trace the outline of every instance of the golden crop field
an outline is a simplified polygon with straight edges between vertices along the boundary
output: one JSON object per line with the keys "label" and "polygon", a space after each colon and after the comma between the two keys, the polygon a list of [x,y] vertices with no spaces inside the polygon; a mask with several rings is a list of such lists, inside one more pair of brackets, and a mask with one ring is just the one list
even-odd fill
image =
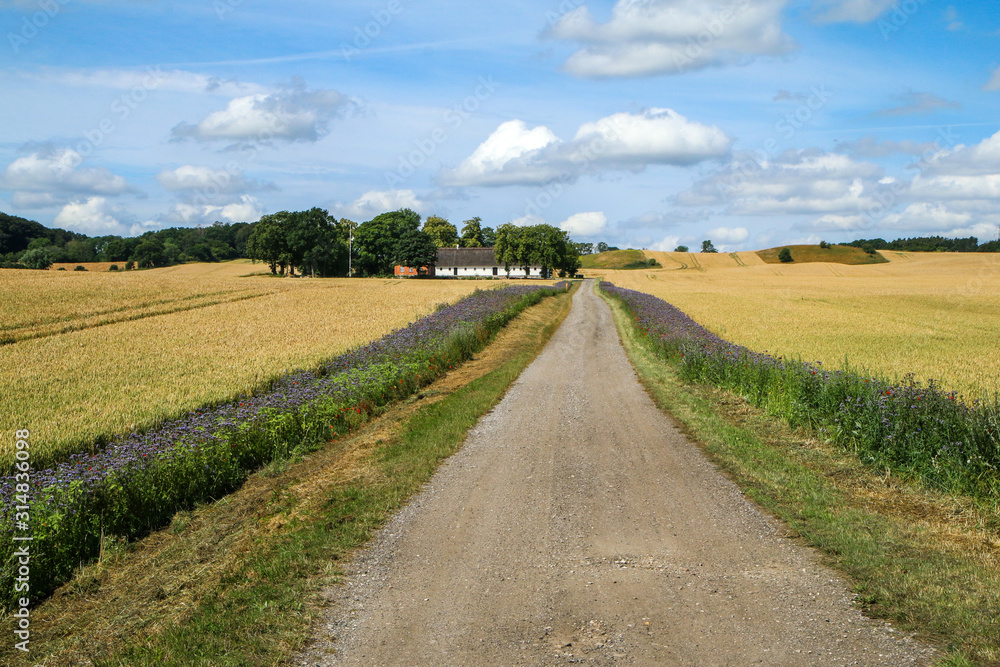
{"label": "golden crop field", "polygon": [[[28,428],[42,458],[60,455],[77,444],[151,424],[158,419],[244,393],[285,372],[311,367],[351,347],[366,343],[433,311],[438,303],[453,302],[479,288],[501,287],[503,282],[375,279],[277,279],[260,276],[239,277],[262,270],[260,264],[236,263],[191,265],[144,271],[109,273],[0,270],[0,313],[8,343],[0,346],[0,433]],[[7,455],[13,444],[13,437],[0,443],[0,452]]]}
{"label": "golden crop field", "polygon": [[938,379],[945,389],[956,390],[970,398],[991,397],[1000,389],[1000,255],[981,253],[898,253],[883,252],[889,263],[861,266],[821,263],[767,265],[755,253],[709,254],[646,252],[665,267],[659,270],[613,271],[588,271],[590,275],[600,274],[619,286],[649,293],[668,301],[717,334],[726,339],[758,351],[822,362],[827,368],[842,368],[845,364],[893,379],[912,372],[917,380]]}

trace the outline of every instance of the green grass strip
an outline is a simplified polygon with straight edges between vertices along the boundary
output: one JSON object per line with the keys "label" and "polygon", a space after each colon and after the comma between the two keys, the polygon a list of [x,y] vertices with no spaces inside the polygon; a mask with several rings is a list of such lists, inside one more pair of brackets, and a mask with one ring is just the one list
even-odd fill
{"label": "green grass strip", "polygon": [[[321,512],[292,522],[285,534],[273,541],[260,544],[218,590],[203,599],[198,608],[182,624],[159,633],[145,645],[129,647],[110,657],[94,657],[95,666],[231,665],[273,665],[285,661],[307,642],[316,609],[306,601],[339,573],[318,577],[331,563],[360,546],[431,477],[439,463],[459,449],[469,429],[501,400],[507,389],[547,343],[569,309],[563,307],[557,320],[540,324],[523,336],[504,364],[439,401],[418,411],[406,421],[399,435],[383,443],[374,453],[384,474],[382,483],[352,484],[332,490]],[[570,295],[555,297],[565,303]]]}
{"label": "green grass strip", "polygon": [[638,374],[659,407],[674,416],[714,461],[757,503],[781,519],[810,544],[825,552],[827,563],[851,577],[859,602],[870,616],[891,620],[903,629],[941,646],[946,654],[940,665],[1000,664],[1000,572],[976,558],[930,536],[905,518],[871,511],[835,485],[831,478],[846,471],[856,475],[873,473],[861,470],[860,464],[841,453],[802,445],[803,439],[778,420],[759,412],[735,425],[720,408],[719,399],[734,401],[734,396],[710,387],[683,383],[675,366],[660,359],[617,300],[604,295],[612,309],[622,342]]}

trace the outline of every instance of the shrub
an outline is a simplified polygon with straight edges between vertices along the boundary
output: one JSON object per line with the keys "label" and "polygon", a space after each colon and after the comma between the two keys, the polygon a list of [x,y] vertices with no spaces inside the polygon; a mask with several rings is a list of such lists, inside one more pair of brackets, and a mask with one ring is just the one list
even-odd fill
{"label": "shrub", "polygon": [[876,249],[871,243],[867,243],[862,246],[862,249],[866,254],[874,256],[876,253]]}
{"label": "shrub", "polygon": [[789,248],[786,247],[781,250],[778,255],[778,259],[783,263],[789,263],[794,261]]}
{"label": "shrub", "polygon": [[819,247],[822,249],[828,249],[832,246],[829,243],[824,240],[820,240]]}
{"label": "shrub", "polygon": [[675,248],[675,252],[689,252],[689,247],[685,245],[680,245]]}
{"label": "shrub", "polygon": [[131,270],[133,270],[135,265],[134,261],[130,260],[129,259],[126,263],[125,268],[126,271]]}
{"label": "shrub", "polygon": [[108,270],[111,271],[118,271],[119,269],[120,268],[116,265],[118,264],[112,264],[109,268]]}
{"label": "shrub", "polygon": [[85,267],[81,265],[77,265],[74,269],[74,271],[87,271],[86,267]]}

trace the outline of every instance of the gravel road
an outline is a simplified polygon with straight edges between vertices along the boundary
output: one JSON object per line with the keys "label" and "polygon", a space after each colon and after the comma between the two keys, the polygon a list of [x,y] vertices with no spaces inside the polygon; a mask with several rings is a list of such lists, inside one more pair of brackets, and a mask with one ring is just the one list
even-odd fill
{"label": "gravel road", "polygon": [[609,309],[587,282],[575,296],[572,311],[549,344],[491,413],[471,433],[462,449],[440,468],[429,485],[349,564],[346,583],[327,592],[333,602],[312,646],[296,662],[305,665],[552,665],[572,663],[658,665],[919,665],[933,662],[933,650],[859,613],[842,578],[821,564],[816,553],[786,537],[781,524],[750,503],[656,407],[639,384],[619,342]]}

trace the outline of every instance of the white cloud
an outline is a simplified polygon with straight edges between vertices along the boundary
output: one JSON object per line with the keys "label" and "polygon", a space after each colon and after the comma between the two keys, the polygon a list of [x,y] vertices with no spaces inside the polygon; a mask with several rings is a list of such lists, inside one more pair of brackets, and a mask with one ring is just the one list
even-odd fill
{"label": "white cloud", "polygon": [[261,93],[233,98],[224,110],[213,112],[196,124],[182,123],[173,128],[172,135],[175,140],[192,139],[204,141],[225,140],[241,142],[252,141],[265,143],[275,139],[290,141],[316,141],[327,133],[330,122],[355,103],[335,90],[307,90],[300,81],[293,87],[270,93]]}
{"label": "white cloud", "polygon": [[668,236],[651,245],[650,249],[655,251],[672,252],[677,248],[680,242],[680,236]]}
{"label": "white cloud", "polygon": [[1000,91],[1000,67],[999,67],[993,71],[991,77],[983,87],[983,90],[988,91]]}
{"label": "white cloud", "polygon": [[210,198],[222,194],[244,193],[250,190],[273,189],[274,185],[248,180],[239,170],[221,169],[212,169],[211,167],[194,165],[184,165],[174,169],[166,169],[160,172],[156,177],[160,184],[168,191],[184,193],[200,193]]}
{"label": "white cloud", "polygon": [[849,231],[865,229],[871,226],[871,221],[860,214],[826,214],[815,220],[809,227],[819,231]]}
{"label": "white cloud", "polygon": [[618,113],[581,126],[576,135],[571,159],[584,160],[590,154],[597,154],[597,160],[603,163],[641,167],[650,164],[690,165],[712,157],[721,157],[728,153],[731,141],[720,128],[693,122],[671,109],[653,108],[637,114]]}
{"label": "white cloud", "polygon": [[874,20],[897,4],[897,0],[814,0],[813,9],[818,12],[816,19],[818,23],[839,23],[843,22],[868,23]]}
{"label": "white cloud", "polygon": [[602,212],[585,212],[572,215],[566,220],[562,222],[558,225],[561,230],[569,232],[571,235],[592,236],[604,232],[607,226],[607,216]]}
{"label": "white cloud", "polygon": [[225,204],[198,204],[181,202],[174,205],[167,214],[159,218],[159,222],[164,225],[179,226],[191,226],[203,224],[210,224],[216,221],[231,222],[256,222],[264,214],[264,209],[260,201],[249,195],[242,195],[237,199]]}
{"label": "white cloud", "polygon": [[888,229],[917,230],[928,232],[942,232],[967,226],[971,222],[972,218],[971,214],[952,211],[942,204],[931,204],[924,202],[908,205],[904,211],[887,215],[881,224]]}
{"label": "white cloud", "polygon": [[447,181],[452,184],[505,185],[545,182],[557,177],[560,173],[558,166],[548,163],[542,153],[546,147],[557,145],[560,141],[548,127],[540,126],[530,129],[522,120],[512,120],[503,123],[467,158],[448,176]]}
{"label": "white cloud", "polygon": [[878,206],[878,194],[889,187],[890,183],[880,183],[883,175],[881,168],[871,163],[857,162],[846,156],[812,149],[808,150],[790,150],[771,160],[759,161],[753,156],[739,155],[724,169],[697,182],[691,188],[674,196],[674,203],[684,206],[723,206],[730,213],[749,215],[849,213]]}
{"label": "white cloud", "polygon": [[69,149],[37,151],[15,160],[0,173],[0,189],[14,191],[14,200],[30,207],[39,207],[63,204],[75,196],[86,195],[117,196],[135,191],[124,178],[113,174],[107,169],[99,167],[82,167],[83,157],[76,151]]}
{"label": "white cloud", "polygon": [[599,24],[584,5],[562,16],[546,35],[552,38],[580,42],[583,46],[565,63],[565,69],[574,75],[588,77],[620,77],[671,74],[707,67],[739,63],[756,56],[783,54],[794,48],[792,39],[782,31],[780,16],[787,0],[760,0],[735,3],[711,0],[617,0],[609,23]]}
{"label": "white cloud", "polygon": [[582,174],[621,168],[638,171],[651,164],[687,165],[728,154],[731,141],[720,128],[691,121],[672,110],[655,108],[635,114],[618,113],[581,126],[571,142],[563,142],[546,126],[530,128],[521,120],[508,121],[502,124],[467,158],[454,170],[443,170],[441,180],[447,185],[466,186],[470,185],[491,186],[522,184],[540,184],[556,180],[573,181]]}
{"label": "white cloud", "polygon": [[420,213],[428,209],[427,203],[421,200],[413,190],[407,189],[406,190],[368,191],[352,203],[348,205],[334,206],[340,215],[359,220],[368,220],[382,213],[408,208]]}
{"label": "white cloud", "polygon": [[92,236],[118,234],[125,234],[135,222],[135,217],[120,207],[108,201],[105,197],[95,196],[82,201],[74,201],[66,204],[56,216],[53,222],[54,226],[73,231],[81,232]]}
{"label": "white cloud", "polygon": [[526,214],[526,215],[516,218],[510,221],[510,224],[521,227],[542,224],[548,224],[545,218],[541,216],[532,214]]}
{"label": "white cloud", "polygon": [[978,202],[978,208],[996,209],[996,204],[1000,199],[1000,131],[972,146],[958,145],[951,149],[942,150],[923,160],[917,166],[921,171],[913,180],[909,188],[908,195],[917,200],[943,200],[962,201],[966,207],[972,207]]}
{"label": "white cloud", "polygon": [[46,68],[35,71],[22,73],[23,76],[40,81],[75,87],[105,88],[120,90],[161,90],[175,92],[209,94],[231,97],[271,93],[265,86],[256,84],[231,80],[183,70],[163,70],[158,67],[143,69],[99,69],[95,70]]}
{"label": "white cloud", "polygon": [[887,108],[878,111],[873,115],[889,117],[918,114],[927,114],[942,109],[961,109],[961,104],[946,100],[931,93],[911,91],[900,95],[896,95],[895,99],[899,102],[898,106]]}
{"label": "white cloud", "polygon": [[749,230],[745,227],[719,227],[709,230],[708,235],[711,238],[725,244],[732,244],[737,245],[746,241],[750,235]]}

